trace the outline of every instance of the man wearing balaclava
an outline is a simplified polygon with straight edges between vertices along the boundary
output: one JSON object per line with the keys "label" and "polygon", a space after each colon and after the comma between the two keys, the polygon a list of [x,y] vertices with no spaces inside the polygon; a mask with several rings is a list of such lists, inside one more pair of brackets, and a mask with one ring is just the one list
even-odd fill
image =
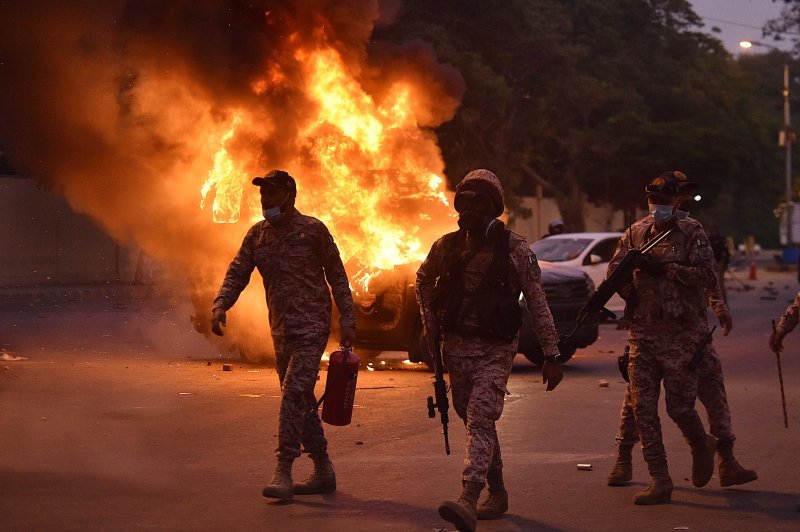
{"label": "man wearing balaclava", "polygon": [[[717,440],[718,467],[720,484],[724,487],[743,484],[757,479],[757,472],[741,467],[733,453],[733,445],[735,437],[732,427],[730,410],[727,400],[721,361],[711,341],[707,341],[704,347],[704,354],[696,365],[698,378],[697,389],[697,397],[707,410],[709,423],[709,431]],[[618,456],[613,469],[608,478],[608,486],[626,486],[632,479],[632,449],[639,438],[634,419],[632,400],[628,386],[621,411],[620,429],[616,439],[618,447]],[[689,180],[683,172],[675,171],[666,174],[666,179],[674,178],[678,185],[678,197],[676,201],[675,217],[679,220],[690,220],[689,213],[697,184]],[[725,336],[729,333],[733,325],[731,316],[727,306],[723,299],[718,282],[713,288],[706,290],[708,302],[724,331]],[[710,337],[706,312],[701,312],[697,327],[696,338],[699,343]]]}
{"label": "man wearing balaclava", "polygon": [[[628,393],[643,452],[652,479],[649,487],[634,497],[635,504],[660,504],[670,502],[673,486],[668,470],[658,413],[658,403],[662,381],[664,386],[668,414],[679,427],[690,446],[693,460],[692,483],[699,488],[708,483],[713,473],[716,442],[713,436],[707,435],[694,406],[697,395],[698,372],[690,363],[699,349],[708,349],[707,340],[701,342],[698,333],[702,328],[701,317],[707,305],[706,292],[716,286],[712,252],[706,235],[699,223],[692,219],[681,220],[674,217],[674,209],[679,192],[679,183],[673,172],[666,172],[653,179],[646,187],[649,215],[633,224],[623,235],[609,264],[607,278],[618,267],[623,257],[632,249],[639,249],[657,236],[669,231],[666,237],[646,254],[641,256],[629,282],[620,287],[619,292],[626,302],[625,316],[630,324],[628,332],[630,356],[627,368],[630,380]],[[629,453],[635,439],[627,441],[635,432],[624,428],[632,420],[623,403],[619,451]]]}
{"label": "man wearing balaclava", "polygon": [[[505,229],[503,223],[496,219],[504,210],[503,188],[493,172],[481,169],[468,173],[457,187],[454,205],[459,215],[459,230],[437,239],[417,273],[416,293],[429,342],[441,341],[444,362],[447,367],[455,410],[466,426],[465,465],[462,476],[462,493],[457,501],[445,501],[438,507],[442,518],[454,524],[458,530],[474,530],[478,519],[496,519],[508,510],[508,494],[503,480],[501,452],[495,425],[503,410],[507,382],[516,353],[521,316],[518,295],[523,294],[537,335],[546,355],[541,371],[548,390],[554,389],[563,377],[558,345],[558,337],[541,282],[541,270],[533,253],[524,238]],[[477,502],[483,488],[488,482],[488,497],[478,509]]]}
{"label": "man wearing balaclava", "polygon": [[[279,446],[276,452],[278,464],[271,482],[262,490],[265,497],[289,499],[295,494],[313,494],[330,492],[336,489],[335,474],[327,452],[327,444],[315,405],[314,391],[322,355],[328,341],[331,322],[331,292],[340,313],[341,342],[353,342],[355,335],[355,313],[348,279],[336,245],[328,229],[320,220],[299,213],[294,206],[297,189],[295,179],[285,171],[275,170],[262,177],[253,178],[252,183],[259,186],[264,219],[251,227],[229,269],[212,309],[212,331],[222,337],[222,326],[226,325],[226,311],[232,307],[249,281],[253,269],[257,268],[262,277],[282,394],[279,417]],[[314,470],[306,481],[293,485],[291,474],[293,460],[301,455],[301,444],[314,463]]]}

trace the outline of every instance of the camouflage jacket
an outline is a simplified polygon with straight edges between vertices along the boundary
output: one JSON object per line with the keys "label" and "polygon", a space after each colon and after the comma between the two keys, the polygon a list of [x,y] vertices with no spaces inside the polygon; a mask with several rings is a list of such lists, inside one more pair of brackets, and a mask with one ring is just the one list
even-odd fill
{"label": "camouflage jacket", "polygon": [[355,327],[354,307],[347,276],[337,247],[328,229],[321,221],[294,211],[284,223],[272,225],[264,219],[251,227],[229,269],[212,307],[227,309],[232,307],[249,281],[253,269],[257,268],[263,279],[271,329],[274,336],[298,335],[313,333],[329,333],[331,321],[331,291],[340,313],[340,327]]}
{"label": "camouflage jacket", "polygon": [[798,325],[798,321],[800,321],[800,293],[799,291],[793,302],[788,306],[777,327],[787,333],[793,330]]}
{"label": "camouflage jacket", "polygon": [[[558,352],[558,335],[545,296],[541,280],[541,271],[535,256],[531,250],[524,237],[512,232],[509,246],[510,252],[509,286],[514,293],[523,293],[532,320],[533,326],[546,355],[552,355]],[[446,237],[442,237],[434,243],[428,255],[421,265],[417,273],[416,288],[416,296],[426,323],[439,323],[441,317],[434,314],[431,309],[435,284],[437,280],[443,273],[445,257],[451,250],[446,249]],[[465,266],[463,280],[466,292],[476,291],[492,262],[493,248],[491,243],[485,242],[470,259]],[[474,313],[465,319],[476,325],[478,317]]]}
{"label": "camouflage jacket", "polygon": [[[663,241],[647,253],[654,260],[664,263],[664,275],[653,276],[641,269],[635,269],[629,283],[619,290],[626,299],[626,317],[630,322],[629,339],[689,336],[699,329],[708,303],[707,290],[713,290],[719,285],[714,269],[714,257],[707,237],[701,225],[693,219],[675,221],[675,230]],[[630,230],[624,233],[609,264],[608,274],[612,273],[631,247],[641,248],[657,234],[652,217],[648,215],[632,225]]]}

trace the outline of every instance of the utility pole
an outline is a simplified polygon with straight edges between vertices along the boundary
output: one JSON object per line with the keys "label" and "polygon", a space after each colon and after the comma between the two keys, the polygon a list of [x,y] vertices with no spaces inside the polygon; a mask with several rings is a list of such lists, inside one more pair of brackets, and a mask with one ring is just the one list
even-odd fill
{"label": "utility pole", "polygon": [[785,187],[786,217],[787,223],[786,227],[787,243],[788,247],[793,248],[794,242],[792,231],[792,166],[791,149],[793,140],[793,136],[790,130],[790,86],[789,69],[788,64],[783,64],[783,71],[784,128],[784,133],[783,137],[785,150]]}

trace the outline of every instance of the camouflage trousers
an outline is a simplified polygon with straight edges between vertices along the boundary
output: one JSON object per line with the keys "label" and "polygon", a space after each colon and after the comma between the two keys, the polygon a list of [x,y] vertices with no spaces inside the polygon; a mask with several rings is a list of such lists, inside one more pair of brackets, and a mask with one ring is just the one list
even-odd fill
{"label": "camouflage trousers", "polygon": [[516,342],[510,343],[491,342],[477,338],[465,338],[458,336],[448,336],[443,343],[443,355],[449,376],[454,410],[464,422],[467,430],[462,480],[485,484],[489,469],[500,470],[502,466],[501,451],[496,429],[496,422],[502,414],[509,376],[516,351]]}
{"label": "camouflage trousers", "polygon": [[[732,429],[730,410],[728,405],[722,370],[721,362],[713,346],[709,346],[703,358],[697,367],[697,397],[706,409],[711,434],[715,436],[719,442],[726,443],[735,441],[735,435]],[[639,436],[634,417],[630,385],[627,386],[621,410],[619,431],[616,437],[616,444],[621,445],[633,445],[639,441]]]}
{"label": "camouflage trousers", "polygon": [[327,343],[328,335],[310,334],[311,335],[274,337],[273,341],[275,349],[277,370],[281,385],[282,395],[279,414],[279,425],[278,448],[276,452],[277,459],[293,459],[301,455],[301,445],[312,457],[324,455],[327,451],[327,443],[318,413],[313,408],[316,402],[314,391],[317,380],[321,358]]}
{"label": "camouflage trousers", "polygon": [[691,345],[691,340],[684,341],[635,339],[630,341],[631,345],[629,366],[631,404],[642,444],[643,455],[651,470],[666,462],[666,454],[663,442],[658,407],[661,384],[663,380],[667,413],[678,426],[689,444],[699,446],[705,444],[705,430],[699,416],[694,408],[697,395],[697,371],[687,369],[693,355],[686,345]]}

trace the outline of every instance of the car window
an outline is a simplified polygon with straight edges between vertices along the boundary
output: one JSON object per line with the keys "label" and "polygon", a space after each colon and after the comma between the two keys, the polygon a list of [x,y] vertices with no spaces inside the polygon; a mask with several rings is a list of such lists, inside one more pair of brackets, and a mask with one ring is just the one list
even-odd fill
{"label": "car window", "polygon": [[581,253],[592,241],[591,239],[571,238],[555,238],[551,237],[532,243],[531,248],[539,260],[558,262],[571,260],[579,256]]}
{"label": "car window", "polygon": [[590,258],[591,255],[599,255],[601,258],[601,262],[609,262],[612,258],[617,245],[619,238],[604,239],[593,246],[593,247],[583,260],[584,264],[587,265],[591,263]]}

